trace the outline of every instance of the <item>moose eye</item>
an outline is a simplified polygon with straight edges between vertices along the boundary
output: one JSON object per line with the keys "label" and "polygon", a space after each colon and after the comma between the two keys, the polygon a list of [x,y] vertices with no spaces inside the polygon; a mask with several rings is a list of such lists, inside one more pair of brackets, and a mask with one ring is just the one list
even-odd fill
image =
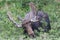
{"label": "moose eye", "polygon": [[39,19],[39,16],[36,16],[36,19]]}

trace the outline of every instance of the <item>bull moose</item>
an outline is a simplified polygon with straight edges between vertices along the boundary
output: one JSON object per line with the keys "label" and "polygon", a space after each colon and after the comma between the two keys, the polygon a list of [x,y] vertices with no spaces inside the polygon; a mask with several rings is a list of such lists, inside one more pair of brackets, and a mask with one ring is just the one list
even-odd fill
{"label": "bull moose", "polygon": [[[41,20],[44,19],[47,24],[44,28],[44,32],[46,32],[50,30],[51,29],[50,22],[48,14],[42,11],[36,9],[36,7],[34,3],[32,2],[30,2],[29,4],[30,10],[31,8],[30,12],[25,15],[24,19],[22,19],[19,15],[18,19],[22,22],[19,24],[13,20],[12,15],[11,17],[11,12],[8,10],[7,9],[7,14],[10,20],[18,27],[23,27],[24,29],[25,34],[26,33],[31,37],[35,37],[34,29],[35,31],[36,29],[39,33],[41,31],[37,28],[42,27],[43,22],[42,24]],[[6,8],[8,9],[8,7]]]}

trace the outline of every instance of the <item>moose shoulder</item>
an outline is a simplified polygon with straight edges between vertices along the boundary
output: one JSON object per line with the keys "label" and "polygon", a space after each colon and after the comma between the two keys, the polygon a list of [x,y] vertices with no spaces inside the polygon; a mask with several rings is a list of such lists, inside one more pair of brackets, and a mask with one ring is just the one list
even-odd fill
{"label": "moose shoulder", "polygon": [[42,26],[43,22],[40,22],[44,19],[47,24],[44,28],[44,32],[48,32],[51,28],[50,24],[50,20],[48,14],[42,11],[40,11],[38,10],[36,17],[36,19],[39,21],[33,22],[32,21],[33,29],[36,27],[39,32],[38,27],[42,27],[43,25]]}

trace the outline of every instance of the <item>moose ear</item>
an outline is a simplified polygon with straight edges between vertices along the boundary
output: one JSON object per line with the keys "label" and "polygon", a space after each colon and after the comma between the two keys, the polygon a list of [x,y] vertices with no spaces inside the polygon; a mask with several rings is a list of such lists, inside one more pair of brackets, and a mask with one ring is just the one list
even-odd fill
{"label": "moose ear", "polygon": [[32,2],[30,2],[29,5],[32,6],[35,4]]}
{"label": "moose ear", "polygon": [[31,8],[31,9],[35,10],[36,8],[35,4],[32,2],[30,2],[29,5]]}
{"label": "moose ear", "polygon": [[33,13],[35,16],[37,11],[35,4],[32,2],[30,2],[29,5],[30,9]]}

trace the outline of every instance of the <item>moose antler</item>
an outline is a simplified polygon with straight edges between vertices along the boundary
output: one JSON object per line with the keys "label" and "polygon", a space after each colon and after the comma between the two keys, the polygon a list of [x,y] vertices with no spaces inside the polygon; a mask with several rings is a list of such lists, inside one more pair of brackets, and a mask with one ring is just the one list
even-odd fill
{"label": "moose antler", "polygon": [[18,24],[13,18],[11,14],[12,14],[10,10],[9,12],[8,5],[7,4],[5,5],[7,10],[7,15],[10,21],[11,21],[18,27],[22,27],[22,23]]}
{"label": "moose antler", "polygon": [[24,19],[21,18],[21,16],[18,16],[18,19],[22,22]]}

